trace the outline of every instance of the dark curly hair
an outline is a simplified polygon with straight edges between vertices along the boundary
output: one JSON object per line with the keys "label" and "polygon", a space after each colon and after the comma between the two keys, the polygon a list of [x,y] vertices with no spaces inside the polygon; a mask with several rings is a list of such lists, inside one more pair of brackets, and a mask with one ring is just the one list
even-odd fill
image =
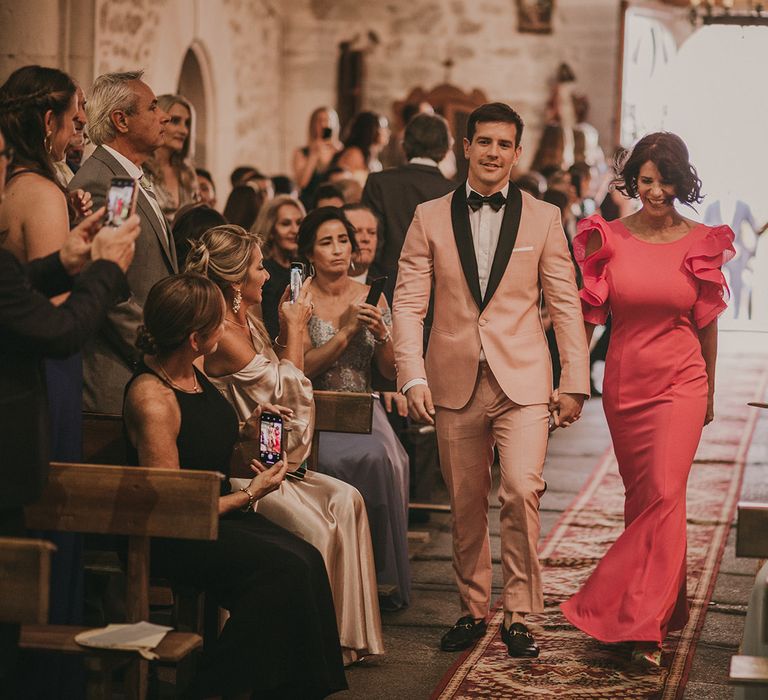
{"label": "dark curly hair", "polygon": [[353,252],[357,252],[358,248],[355,236],[355,229],[346,217],[342,209],[336,207],[328,206],[313,210],[304,218],[299,228],[298,237],[298,252],[301,262],[308,263],[308,257],[314,246],[319,228],[328,221],[338,221],[342,223],[347,231]]}
{"label": "dark curly hair", "polygon": [[676,198],[683,204],[690,206],[703,200],[701,189],[702,184],[695,168],[690,162],[688,149],[680,137],[670,132],[655,132],[642,138],[631,151],[626,151],[617,155],[615,166],[617,177],[614,182],[616,189],[631,198],[638,198],[638,178],[641,167],[648,162],[652,162],[658,169],[663,179],[674,186]]}

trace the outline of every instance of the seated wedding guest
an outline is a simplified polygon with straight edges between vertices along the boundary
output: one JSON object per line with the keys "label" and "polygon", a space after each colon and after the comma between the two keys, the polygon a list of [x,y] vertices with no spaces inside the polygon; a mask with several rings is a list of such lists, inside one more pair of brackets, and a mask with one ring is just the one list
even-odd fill
{"label": "seated wedding guest", "polygon": [[[288,466],[285,458],[268,469],[254,459],[250,464],[255,475],[239,491],[232,491],[228,479],[222,481],[219,503],[219,532],[216,541],[154,539],[152,545],[152,570],[174,582],[197,587],[231,614],[217,641],[204,653],[189,691],[195,698],[247,692],[272,697],[322,697],[346,687],[332,598],[323,559],[315,548],[252,510],[257,501],[280,486]],[[149,467],[212,470],[228,475],[232,453],[239,436],[238,419],[232,407],[194,364],[196,359],[215,350],[224,330],[225,302],[217,286],[201,275],[186,273],[161,280],[151,290],[144,306],[144,325],[139,332],[136,346],[145,354],[125,392],[124,418],[129,447],[129,463]],[[251,418],[257,424],[260,411]]]}
{"label": "seated wedding guest", "polygon": [[537,199],[541,199],[547,188],[546,179],[539,173],[535,171],[530,171],[521,175],[514,180],[519,189],[527,192]]}
{"label": "seated wedding guest", "polygon": [[192,105],[180,95],[163,94],[158,97],[158,107],[168,114],[169,120],[165,126],[162,145],[154,151],[154,155],[146,161],[144,168],[152,183],[154,193],[167,221],[171,224],[177,210],[186,204],[198,201],[199,193],[196,174],[192,164],[194,140]]}
{"label": "seated wedding guest", "polygon": [[173,223],[172,232],[176,249],[177,258],[183,266],[192,245],[210,228],[228,223],[223,215],[210,207],[201,205],[188,205],[177,213]]}
{"label": "seated wedding guest", "polygon": [[364,111],[357,114],[349,127],[347,136],[344,141],[344,148],[335,156],[330,164],[339,166],[349,171],[354,179],[364,186],[369,173],[381,171],[383,167],[379,158],[379,154],[389,141],[390,133],[388,122],[385,116],[369,111]]}
{"label": "seated wedding guest", "polygon": [[280,301],[290,280],[290,263],[297,259],[298,249],[298,233],[299,227],[306,213],[300,201],[286,195],[276,197],[264,205],[252,229],[252,233],[258,235],[263,242],[264,266],[270,275],[264,286],[261,303],[261,316],[270,338],[276,338],[279,332],[279,313]]}
{"label": "seated wedding guest", "polygon": [[360,203],[362,196],[363,188],[358,181],[350,177],[341,179],[334,183],[334,186],[338,188],[342,195],[345,204],[351,204]]}
{"label": "seated wedding guest", "polygon": [[216,191],[213,179],[211,173],[207,170],[199,167],[195,169],[199,194],[200,202],[205,205],[215,209],[217,201],[216,196]]}
{"label": "seated wedding guest", "polygon": [[[82,151],[85,141],[84,130],[87,122],[87,118],[85,112],[85,96],[81,87],[76,84],[76,90],[75,97],[77,106],[73,119],[74,132],[64,150],[65,151],[64,158],[58,161],[54,161],[54,165],[58,182],[66,188],[74,176],[74,172],[68,163],[69,157],[71,152],[78,150]],[[85,194],[90,198],[90,195]]]}
{"label": "seated wedding guest", "polygon": [[[343,208],[344,215],[353,227],[357,249],[355,253],[353,253],[348,273],[351,280],[363,284],[369,284],[374,279],[383,276],[383,271],[375,264],[375,257],[377,250],[379,223],[373,211],[367,206],[360,203],[346,204]],[[387,297],[388,302],[391,302],[391,298]]]}
{"label": "seated wedding guest", "polygon": [[223,215],[228,222],[242,227],[249,230],[254,223],[260,210],[266,201],[261,191],[253,187],[249,184],[243,184],[233,188],[228,198],[223,211]]}
{"label": "seated wedding guest", "polygon": [[337,113],[331,107],[319,107],[313,111],[310,117],[308,131],[308,144],[294,151],[292,162],[294,179],[301,192],[300,197],[305,206],[309,207],[313,202],[316,190],[326,179],[326,172],[333,158],[343,147],[339,139],[339,121]]}
{"label": "seated wedding guest", "polygon": [[230,174],[230,183],[232,188],[236,187],[240,185],[246,184],[252,175],[258,172],[254,166],[245,165],[236,167]]}
{"label": "seated wedding guest", "polygon": [[[382,375],[389,379],[394,379],[394,357],[390,331],[391,313],[383,295],[377,306],[365,304],[367,286],[351,280],[348,274],[353,252],[357,249],[353,228],[340,209],[325,207],[308,214],[299,228],[299,254],[303,261],[313,265],[316,275],[312,282],[314,311],[308,325],[309,334],[305,339],[305,374],[312,379],[315,389],[371,393],[371,365],[374,360]],[[409,467],[407,456],[388,422],[384,409],[377,401],[374,405],[372,433],[366,436],[324,432],[320,437],[318,470],[352,484],[362,493],[367,508],[379,585],[396,586],[396,591],[382,604],[391,610],[409,604],[410,582],[407,543],[407,523]]]}
{"label": "seated wedding guest", "polygon": [[90,411],[119,414],[121,410],[123,390],[138,358],[135,347],[136,332],[142,318],[142,307],[150,288],[158,280],[177,271],[176,254],[169,228],[142,166],[163,143],[163,131],[169,117],[157,104],[157,99],[149,86],[142,81],[142,71],[120,73],[110,73],[99,76],[92,86],[86,106],[89,138],[97,147],[76,174],[70,185],[70,191],[79,188],[91,193],[95,208],[104,205],[113,177],[134,178],[139,184],[135,210],[140,219],[141,233],[136,244],[135,262],[127,272],[132,294],[129,300],[113,309],[97,335],[83,350],[83,409]]}
{"label": "seated wedding guest", "polygon": [[[261,302],[262,286],[269,276],[259,246],[259,238],[231,225],[215,227],[205,233],[189,257],[187,269],[204,273],[222,290],[226,303],[224,331],[217,349],[205,357],[205,370],[212,382],[232,404],[242,421],[246,420],[260,404],[278,404],[291,410],[285,417],[289,431],[287,440],[289,469],[299,470],[310,449],[314,422],[314,408],[311,383],[303,374],[303,336],[312,305],[307,284],[295,304],[287,303],[284,295],[281,315],[283,322],[277,347],[280,357],[272,350],[272,343],[260,321],[247,313],[248,308]],[[303,480],[289,479],[282,483],[278,492],[259,500],[256,511],[317,547],[325,559],[334,599],[339,632],[345,663],[350,663],[366,655],[383,653],[374,561],[364,501],[358,491],[348,484],[317,472],[293,472],[297,475],[304,474]]]}
{"label": "seated wedding guest", "polygon": [[439,115],[427,114],[417,114],[408,122],[404,134],[403,149],[408,160],[406,164],[377,173],[372,173],[366,184],[362,200],[374,213],[380,222],[377,261],[384,272],[394,278],[401,249],[416,208],[421,203],[445,195],[456,186],[444,177],[438,167],[450,148],[452,140],[446,120]]}
{"label": "seated wedding guest", "polygon": [[285,175],[276,175],[271,178],[274,194],[274,196],[283,195],[288,195],[295,198],[299,198],[299,192],[293,180]]}
{"label": "seated wedding guest", "polygon": [[328,207],[328,206],[340,208],[344,206],[345,202],[343,194],[337,184],[326,183],[318,187],[315,192],[315,199],[312,208],[317,209],[321,207]]}
{"label": "seated wedding guest", "polygon": [[[8,250],[0,249],[0,441],[3,450],[0,465],[0,536],[25,536],[24,506],[37,500],[46,481],[52,446],[44,358],[63,358],[76,352],[104,319],[107,309],[119,299],[128,297],[129,291],[124,273],[133,259],[134,243],[139,231],[137,217],[132,217],[120,227],[99,229],[104,211],[98,210],[65,236],[60,250],[30,262],[26,267]],[[0,696],[17,699],[33,685],[31,677],[14,678],[19,625],[0,624]],[[0,202],[3,197],[7,166],[13,151],[0,132]],[[62,576],[52,581],[51,615],[57,611],[56,595],[66,596],[69,590],[54,590],[68,585]],[[72,691],[72,686],[59,677],[58,670],[47,664],[46,676],[59,680],[57,689]],[[58,307],[50,303],[49,298],[68,291],[69,295]]]}

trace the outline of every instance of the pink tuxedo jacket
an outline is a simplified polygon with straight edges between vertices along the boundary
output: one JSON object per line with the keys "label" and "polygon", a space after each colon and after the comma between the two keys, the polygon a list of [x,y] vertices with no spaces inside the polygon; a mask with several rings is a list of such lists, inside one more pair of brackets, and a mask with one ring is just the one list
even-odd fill
{"label": "pink tuxedo jacket", "polygon": [[[490,367],[505,394],[519,406],[547,402],[552,390],[551,360],[539,312],[540,296],[544,293],[556,333],[562,367],[560,392],[589,394],[589,356],[573,265],[557,207],[537,200],[510,184],[499,240],[484,299],[481,295],[464,183],[455,191],[418,207],[402,248],[393,306],[395,353],[398,389],[413,378],[426,376],[435,404],[449,409],[461,409],[471,397],[477,375],[481,344]],[[423,323],[434,284],[434,316],[426,360],[423,356]]]}

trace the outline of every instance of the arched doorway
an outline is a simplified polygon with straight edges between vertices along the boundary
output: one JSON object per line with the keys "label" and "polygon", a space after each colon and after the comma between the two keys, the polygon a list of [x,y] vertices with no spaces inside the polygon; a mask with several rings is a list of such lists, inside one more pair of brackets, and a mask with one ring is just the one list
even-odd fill
{"label": "arched doorway", "polygon": [[211,141],[213,122],[210,107],[213,103],[209,90],[210,82],[208,78],[207,64],[204,52],[200,46],[193,44],[187,51],[183,61],[178,82],[178,92],[190,101],[195,111],[195,125],[194,161],[197,166],[211,169],[214,165],[210,162],[208,145]]}

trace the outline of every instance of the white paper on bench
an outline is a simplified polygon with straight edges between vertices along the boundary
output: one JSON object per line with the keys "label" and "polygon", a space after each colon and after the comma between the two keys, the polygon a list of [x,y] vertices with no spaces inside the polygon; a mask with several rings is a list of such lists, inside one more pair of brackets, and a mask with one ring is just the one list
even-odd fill
{"label": "white paper on bench", "polygon": [[130,651],[135,650],[148,660],[154,660],[160,657],[151,650],[160,644],[166,634],[174,628],[141,621],[133,624],[111,624],[106,627],[86,631],[76,635],[75,639],[77,643],[87,647]]}

